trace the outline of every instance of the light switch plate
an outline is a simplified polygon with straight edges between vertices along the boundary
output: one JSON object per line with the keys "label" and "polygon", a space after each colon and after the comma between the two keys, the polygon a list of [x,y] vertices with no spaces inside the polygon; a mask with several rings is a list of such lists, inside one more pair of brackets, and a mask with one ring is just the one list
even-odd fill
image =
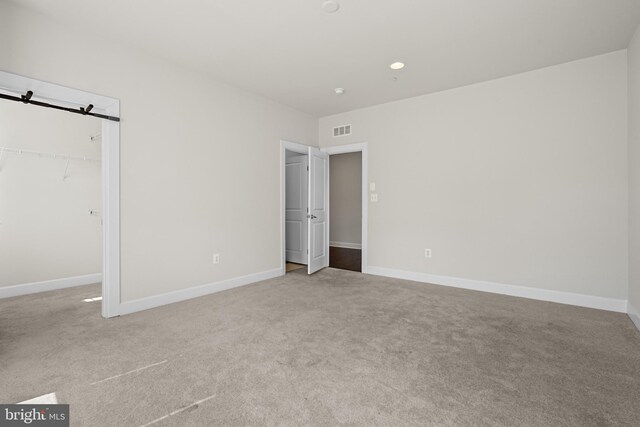
{"label": "light switch plate", "polygon": [[376,190],[376,186],[375,182],[371,182],[369,186],[369,190],[371,191],[375,191]]}

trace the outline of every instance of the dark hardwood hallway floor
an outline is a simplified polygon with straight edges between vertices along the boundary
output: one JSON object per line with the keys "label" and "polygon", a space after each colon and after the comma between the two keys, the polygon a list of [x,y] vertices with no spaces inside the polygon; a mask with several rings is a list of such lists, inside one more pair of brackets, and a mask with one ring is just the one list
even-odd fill
{"label": "dark hardwood hallway floor", "polygon": [[361,249],[351,249],[334,247],[330,247],[330,261],[329,266],[333,268],[361,272]]}

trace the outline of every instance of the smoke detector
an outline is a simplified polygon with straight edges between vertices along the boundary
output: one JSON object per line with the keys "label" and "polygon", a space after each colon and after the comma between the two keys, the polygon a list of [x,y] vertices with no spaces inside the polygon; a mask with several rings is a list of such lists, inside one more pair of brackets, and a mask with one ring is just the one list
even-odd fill
{"label": "smoke detector", "polygon": [[345,89],[343,88],[335,88],[334,91],[336,95],[343,95],[345,93]]}
{"label": "smoke detector", "polygon": [[322,3],[322,9],[327,13],[333,13],[338,11],[340,7],[337,1],[331,0],[327,0]]}

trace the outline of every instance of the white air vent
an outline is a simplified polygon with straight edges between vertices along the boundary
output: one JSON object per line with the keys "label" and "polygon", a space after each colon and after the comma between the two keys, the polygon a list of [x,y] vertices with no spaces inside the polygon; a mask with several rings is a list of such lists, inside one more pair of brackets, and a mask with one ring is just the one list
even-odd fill
{"label": "white air vent", "polygon": [[334,127],[333,130],[333,136],[335,137],[339,137],[349,135],[351,134],[351,125],[343,125],[345,126]]}

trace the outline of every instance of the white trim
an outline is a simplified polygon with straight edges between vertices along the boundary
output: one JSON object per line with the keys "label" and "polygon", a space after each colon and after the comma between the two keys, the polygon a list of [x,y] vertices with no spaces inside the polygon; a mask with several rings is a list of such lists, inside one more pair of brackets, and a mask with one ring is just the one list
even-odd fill
{"label": "white trim", "polygon": [[166,293],[121,303],[120,308],[120,314],[123,315],[158,307],[199,297],[223,291],[282,276],[280,268],[279,268],[235,278],[226,279],[221,281]]}
{"label": "white trim", "polygon": [[358,243],[337,242],[330,241],[330,247],[344,248],[349,249],[361,249],[362,245]]}
{"label": "white trim", "polygon": [[[119,122],[103,120],[102,133],[102,186],[103,208],[103,229],[102,316],[106,318],[119,316],[120,294],[120,183],[120,126]],[[34,93],[33,98],[49,101],[53,101],[57,104],[76,107],[80,106],[95,105],[93,111],[119,117],[120,105],[117,99],[42,81],[6,72],[0,70],[0,91],[18,94],[23,94],[30,90]]]}
{"label": "white trim", "polygon": [[102,273],[96,273],[94,274],[84,275],[57,279],[44,281],[21,284],[3,287],[0,287],[0,299],[37,293],[73,287],[98,283],[102,282]]}
{"label": "white trim", "polygon": [[286,275],[286,239],[285,232],[286,226],[285,222],[286,210],[285,202],[286,186],[286,151],[291,151],[302,154],[308,155],[309,146],[285,140],[281,140],[280,143],[280,220],[281,252],[280,275]]}
{"label": "white trim", "polygon": [[624,313],[627,313],[627,300],[609,298],[528,287],[452,277],[436,275],[418,272],[414,272],[371,266],[368,270],[369,274],[433,284],[479,291],[513,296],[558,303]]}
{"label": "white trim", "polygon": [[632,306],[630,302],[628,302],[627,307],[627,313],[630,318],[639,331],[640,331],[640,315],[638,311]]}
{"label": "white trim", "polygon": [[[104,279],[102,291],[102,317],[109,318],[120,315],[120,287],[121,283],[120,270],[120,126],[118,122],[103,120],[102,133],[102,174],[103,222],[103,269]],[[119,102],[106,109],[109,115],[119,115]]]}
{"label": "white trim", "polygon": [[361,269],[362,273],[368,273],[368,193],[368,146],[366,142],[358,143],[345,145],[324,147],[320,149],[330,155],[349,153],[356,152],[361,152],[362,170],[362,217],[361,246],[362,254]]}

